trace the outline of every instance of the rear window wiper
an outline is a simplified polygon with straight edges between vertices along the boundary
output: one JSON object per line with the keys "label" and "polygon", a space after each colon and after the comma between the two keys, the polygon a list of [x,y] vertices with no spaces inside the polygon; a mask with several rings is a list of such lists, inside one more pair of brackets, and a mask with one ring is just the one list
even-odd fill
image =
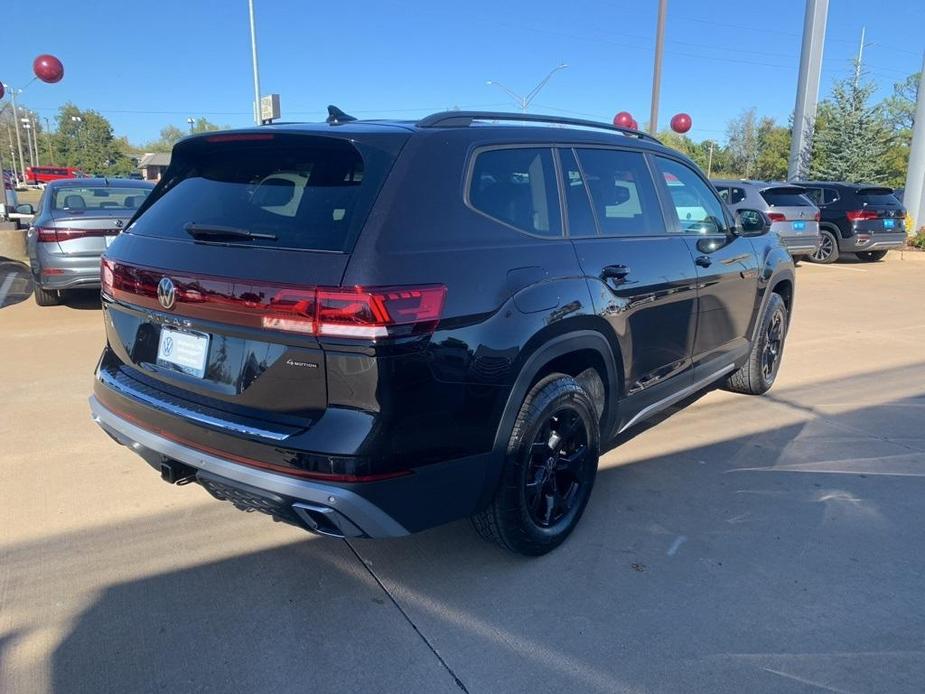
{"label": "rear window wiper", "polygon": [[271,234],[254,232],[244,229],[219,225],[205,224],[199,224],[192,222],[185,224],[184,229],[187,233],[196,238],[204,237],[244,238],[277,240],[278,236]]}

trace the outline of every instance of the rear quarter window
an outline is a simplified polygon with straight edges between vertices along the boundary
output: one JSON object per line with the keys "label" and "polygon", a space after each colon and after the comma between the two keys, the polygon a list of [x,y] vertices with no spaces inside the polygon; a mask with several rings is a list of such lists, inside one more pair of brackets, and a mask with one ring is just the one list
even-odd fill
{"label": "rear quarter window", "polygon": [[550,148],[509,147],[498,149],[483,150],[476,155],[468,188],[468,202],[475,210],[507,225],[526,233],[548,237],[560,237],[562,233],[557,180]]}

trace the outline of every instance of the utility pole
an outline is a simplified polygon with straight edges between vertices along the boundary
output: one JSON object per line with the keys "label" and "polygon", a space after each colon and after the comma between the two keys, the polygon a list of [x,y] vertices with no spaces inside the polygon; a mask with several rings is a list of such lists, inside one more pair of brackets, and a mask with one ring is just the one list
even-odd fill
{"label": "utility pole", "polygon": [[714,148],[714,142],[711,140],[709,144],[708,167],[707,176],[708,180],[711,176],[712,170],[712,164]]}
{"label": "utility pole", "polygon": [[788,168],[788,180],[797,180],[805,177],[805,156],[812,146],[813,133],[816,117],[819,86],[828,8],[828,0],[807,0],[794,115],[790,157]]}
{"label": "utility pole", "polygon": [[31,119],[32,131],[34,147],[35,156],[35,160],[36,166],[40,166],[40,160],[38,143],[37,136],[38,130],[36,118],[34,113],[30,114]]}
{"label": "utility pole", "polygon": [[665,24],[667,12],[667,0],[659,0],[654,64],[649,127],[649,131],[653,136],[657,134],[661,73],[663,50]]}
{"label": "utility pole", "polygon": [[860,82],[862,71],[863,54],[865,46],[869,45],[873,45],[873,43],[869,43],[865,44],[866,27],[862,27],[861,31],[860,42],[855,67],[855,74],[854,85],[856,90]]}
{"label": "utility pole", "polygon": [[910,230],[906,230],[913,235],[925,222],[925,54],[923,54],[923,66],[919,83],[918,89],[914,122],[903,202],[912,221]]}
{"label": "utility pole", "polygon": [[252,59],[254,90],[254,118],[257,125],[261,124],[262,120],[260,116],[260,101],[261,97],[260,92],[258,61],[256,30],[255,21],[254,0],[248,0],[249,11]]}

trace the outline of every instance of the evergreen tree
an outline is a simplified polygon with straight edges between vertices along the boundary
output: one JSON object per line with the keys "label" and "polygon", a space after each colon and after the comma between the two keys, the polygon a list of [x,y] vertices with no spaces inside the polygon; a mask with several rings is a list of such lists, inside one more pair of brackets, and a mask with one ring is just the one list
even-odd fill
{"label": "evergreen tree", "polygon": [[811,167],[811,176],[818,179],[854,182],[880,182],[886,179],[885,156],[890,144],[890,133],[880,104],[870,105],[870,99],[875,90],[875,84],[863,79],[860,66],[856,64],[853,78],[839,80],[833,86],[830,97],[821,105],[813,143],[813,157]]}

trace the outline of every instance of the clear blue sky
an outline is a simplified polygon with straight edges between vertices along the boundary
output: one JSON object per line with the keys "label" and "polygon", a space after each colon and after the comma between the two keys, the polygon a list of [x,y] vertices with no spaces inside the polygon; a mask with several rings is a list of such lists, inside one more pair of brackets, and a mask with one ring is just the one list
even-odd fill
{"label": "clear blue sky", "polygon": [[[529,91],[552,67],[564,61],[571,67],[556,75],[530,110],[567,113],[609,120],[618,110],[630,110],[640,123],[648,118],[657,0],[569,0],[469,0],[465,3],[394,0],[328,2],[317,0],[256,0],[262,92],[280,92],[284,120],[319,120],[330,102],[359,117],[414,117],[452,106],[513,110],[513,103],[485,80],[499,80],[520,93]],[[117,133],[137,144],[154,138],[168,122],[184,128],[188,115],[234,126],[249,125],[252,95],[247,0],[159,0],[117,3],[44,0],[40,3],[7,0],[1,18],[6,28],[27,27],[12,41],[13,30],[5,31],[0,56],[0,80],[18,86],[30,80],[32,58],[43,51],[57,54],[65,64],[65,80],[55,85],[32,83],[20,99],[49,118],[64,101],[99,110],[111,120]],[[669,0],[660,121],[683,109],[692,115],[694,139],[723,138],[726,121],[751,106],[785,124],[793,107],[804,10],[804,0]],[[894,82],[919,69],[925,41],[925,4],[908,0],[831,0],[824,58],[822,94],[826,93],[833,78],[848,73],[863,24],[868,30],[864,59],[884,96]]]}

